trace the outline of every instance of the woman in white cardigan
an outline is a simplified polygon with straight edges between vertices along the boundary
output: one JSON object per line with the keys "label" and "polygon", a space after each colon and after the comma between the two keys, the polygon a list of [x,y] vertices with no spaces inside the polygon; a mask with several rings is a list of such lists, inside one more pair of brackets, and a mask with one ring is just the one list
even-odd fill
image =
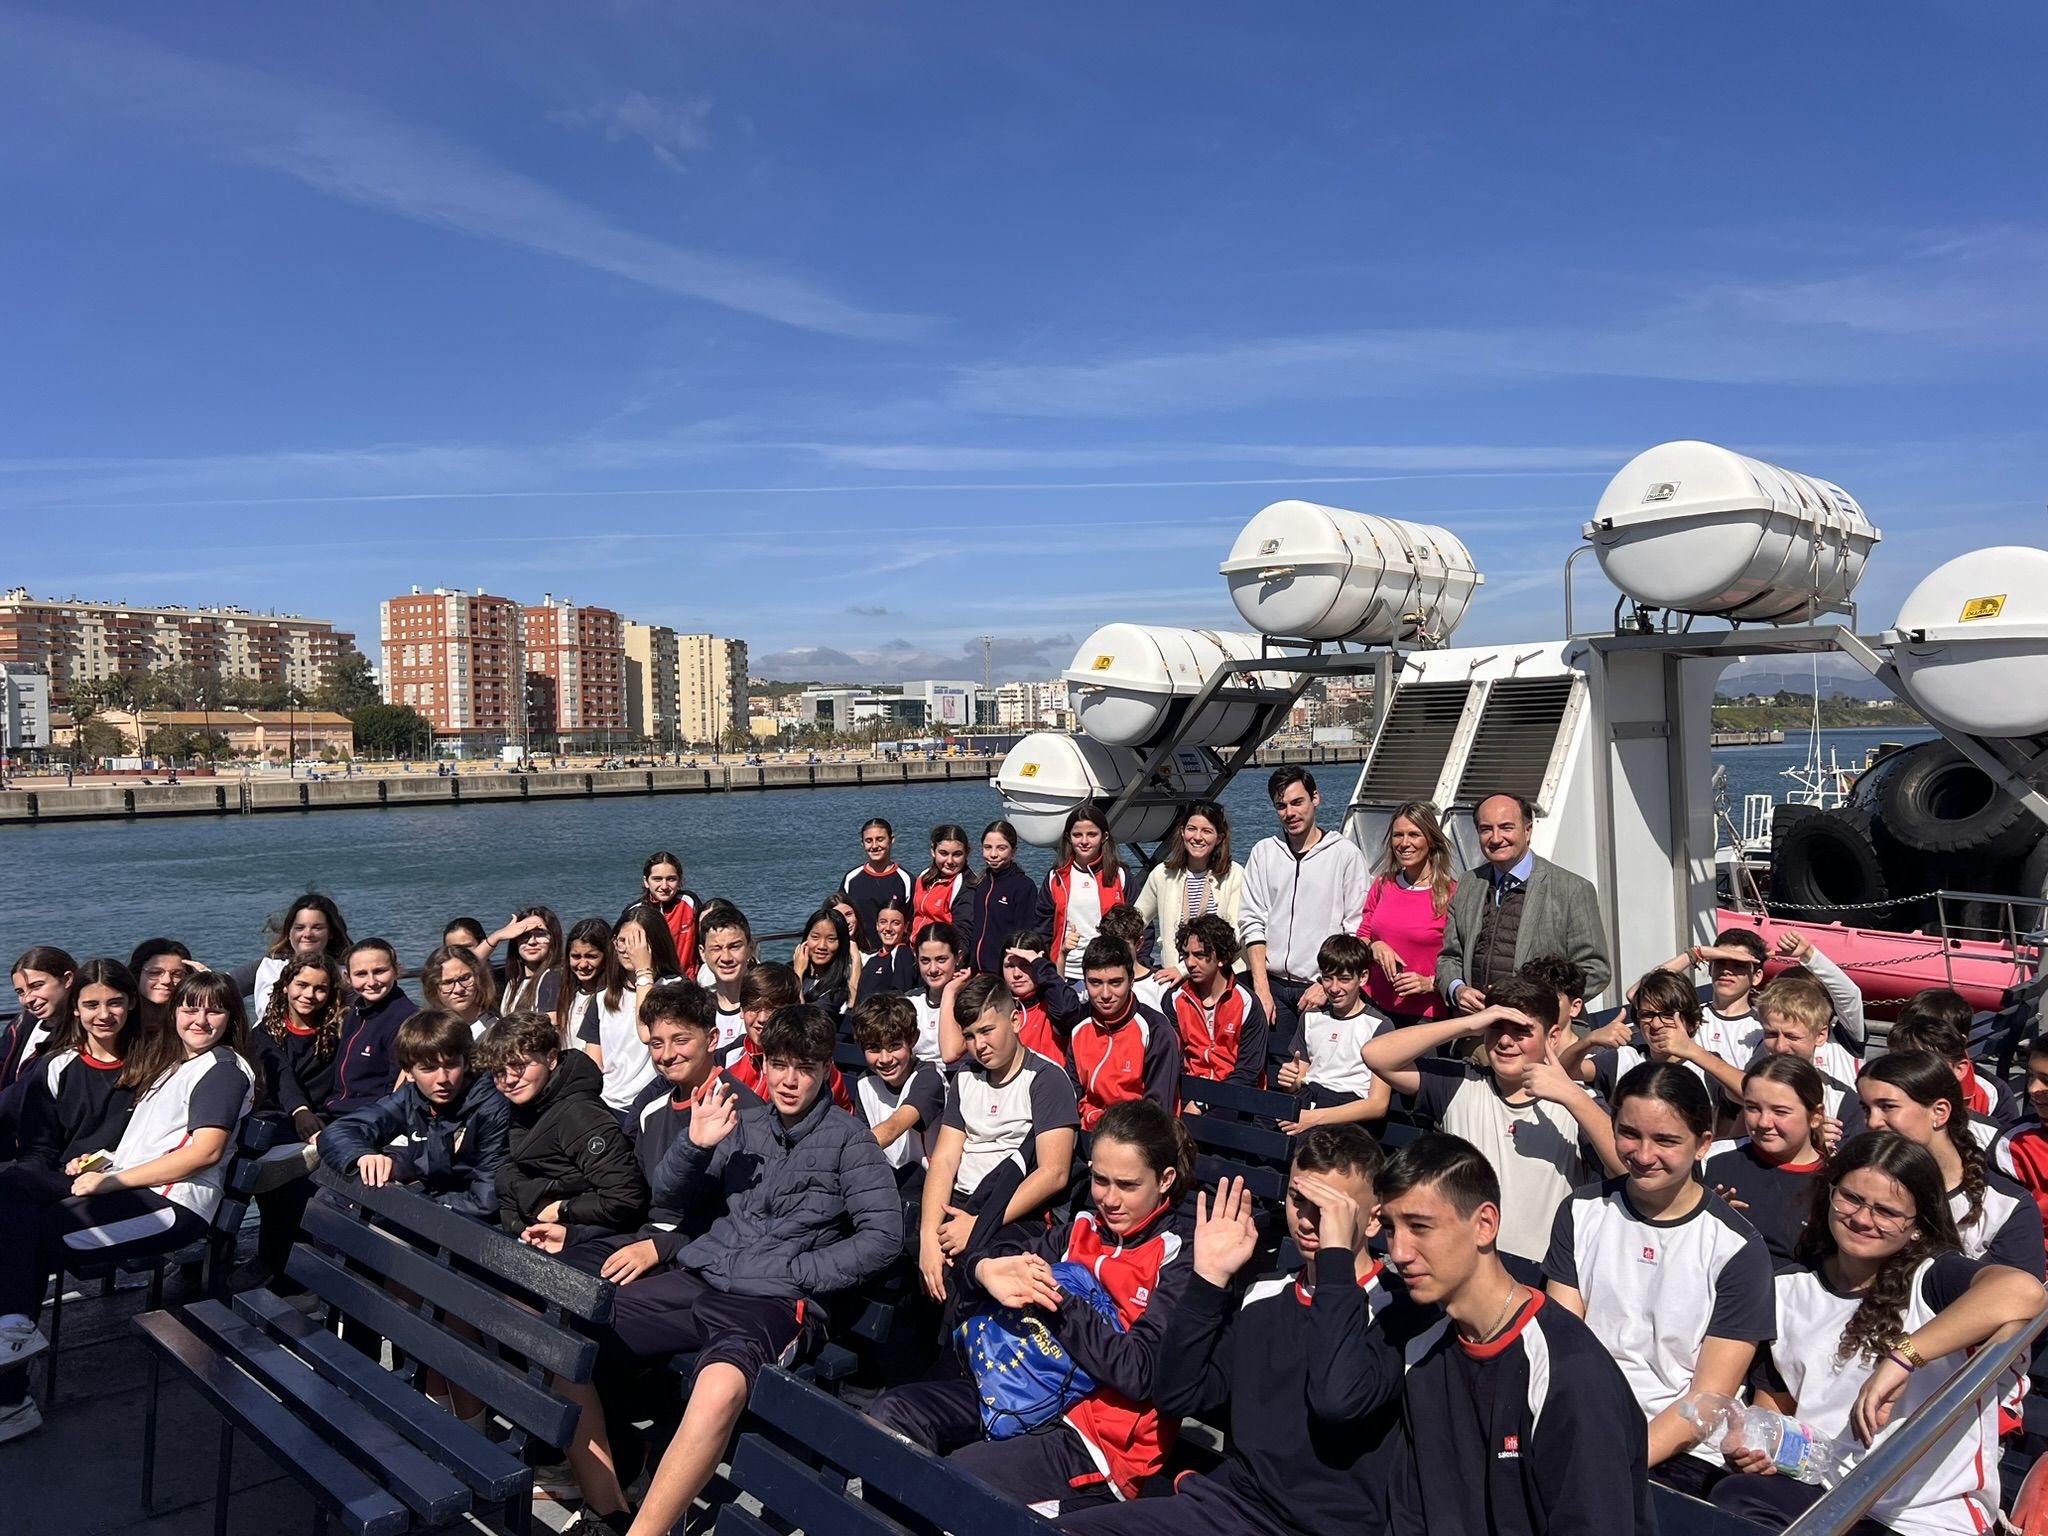
{"label": "woman in white cardigan", "polygon": [[1167,986],[1181,979],[1182,967],[1176,940],[1179,928],[1186,920],[1213,911],[1237,928],[1243,881],[1243,866],[1231,860],[1229,819],[1221,804],[1204,800],[1191,806],[1172,835],[1166,856],[1150,871],[1134,905],[1138,914],[1150,924],[1156,924],[1159,940],[1156,955],[1161,964],[1154,973]]}

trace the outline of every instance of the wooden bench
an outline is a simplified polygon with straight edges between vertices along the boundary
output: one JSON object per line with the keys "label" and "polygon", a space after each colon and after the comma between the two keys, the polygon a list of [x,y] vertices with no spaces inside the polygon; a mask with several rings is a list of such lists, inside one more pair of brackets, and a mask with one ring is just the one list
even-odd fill
{"label": "wooden bench", "polygon": [[[482,1523],[488,1528],[523,1534],[531,1528],[532,1472],[524,1457],[529,1444],[566,1447],[579,1420],[578,1406],[552,1390],[551,1377],[587,1383],[599,1348],[587,1329],[609,1319],[615,1287],[401,1186],[369,1190],[324,1168],[315,1174],[324,1191],[309,1207],[286,1272],[325,1305],[320,1323],[266,1289],[136,1318],[153,1357],[179,1368],[222,1420],[214,1531],[224,1532],[234,1437],[245,1434],[313,1495],[321,1530],[330,1518],[353,1536],[393,1536]],[[511,1427],[507,1439],[495,1442],[458,1421],[419,1391],[429,1370],[477,1398]],[[406,1357],[404,1371],[389,1371],[336,1335],[345,1320],[380,1336]],[[142,1476],[145,1510],[152,1501],[158,1423],[153,1412],[145,1427]],[[475,1341],[453,1330],[454,1320],[476,1331]]]}
{"label": "wooden bench", "polygon": [[[49,1360],[45,1381],[46,1402],[54,1404],[58,1397],[61,1338],[66,1274],[82,1281],[100,1281],[110,1293],[117,1274],[148,1274],[148,1310],[162,1307],[165,1276],[170,1268],[196,1269],[203,1295],[216,1298],[224,1294],[228,1272],[234,1264],[236,1242],[257,1182],[261,1156],[290,1137],[288,1122],[276,1116],[250,1115],[241,1120],[222,1180],[221,1195],[203,1240],[182,1250],[109,1261],[67,1251],[61,1272],[57,1275],[49,1317]],[[155,1410],[154,1378],[148,1411]]]}
{"label": "wooden bench", "polygon": [[1051,1536],[1053,1525],[939,1457],[886,1430],[856,1410],[774,1367],[758,1376],[730,1460],[730,1483],[761,1506],[760,1516],[729,1502],[719,1511],[716,1536],[778,1536],[794,1527],[817,1536],[936,1536],[942,1532],[972,1532],[976,1536]]}

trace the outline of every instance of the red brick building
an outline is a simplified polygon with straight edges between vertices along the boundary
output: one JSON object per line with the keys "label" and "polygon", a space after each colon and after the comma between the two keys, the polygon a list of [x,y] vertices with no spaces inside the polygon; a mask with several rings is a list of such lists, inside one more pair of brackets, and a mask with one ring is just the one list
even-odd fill
{"label": "red brick building", "polygon": [[583,606],[546,594],[541,604],[524,609],[525,664],[530,729],[535,738],[550,738],[563,747],[595,745],[612,736],[624,737],[628,729],[624,619],[614,610]]}
{"label": "red brick building", "polygon": [[438,588],[426,593],[417,588],[379,604],[385,697],[388,703],[411,706],[431,722],[437,737],[451,738],[483,752],[518,741],[523,680],[521,606],[510,598]]}

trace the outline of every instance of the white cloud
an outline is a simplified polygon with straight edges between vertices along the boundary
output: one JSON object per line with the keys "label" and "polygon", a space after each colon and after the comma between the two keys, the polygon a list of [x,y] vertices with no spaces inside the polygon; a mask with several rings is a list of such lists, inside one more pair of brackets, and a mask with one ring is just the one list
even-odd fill
{"label": "white cloud", "polygon": [[550,118],[567,126],[601,128],[608,141],[615,143],[630,139],[642,143],[662,165],[679,173],[688,170],[688,162],[709,145],[708,120],[713,102],[707,95],[679,102],[653,97],[634,89],[612,103],[551,113]]}
{"label": "white cloud", "polygon": [[111,29],[7,12],[0,15],[0,81],[19,94],[43,94],[65,109],[87,101],[102,112],[136,118],[152,131],[186,137],[218,155],[280,173],[335,199],[558,258],[660,291],[711,303],[797,328],[869,339],[901,339],[928,331],[928,318],[863,309],[773,262],[691,249],[628,230],[603,213],[484,157],[433,128],[405,121],[366,100],[275,76],[196,59]]}

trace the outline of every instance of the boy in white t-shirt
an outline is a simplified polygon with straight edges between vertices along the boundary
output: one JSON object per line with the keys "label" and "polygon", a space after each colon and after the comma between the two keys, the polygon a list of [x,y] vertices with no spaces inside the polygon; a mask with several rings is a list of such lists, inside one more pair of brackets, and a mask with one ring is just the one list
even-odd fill
{"label": "boy in white t-shirt", "polygon": [[1281,1130],[1298,1135],[1319,1125],[1383,1120],[1391,1104],[1392,1087],[1384,1077],[1374,1074],[1363,1062],[1364,1045],[1390,1026],[1388,1019],[1365,1002],[1364,987],[1370,962],[1370,949],[1358,936],[1337,933],[1324,941],[1318,952],[1318,970],[1324,996],[1322,1007],[1304,1012],[1292,1056],[1275,1074],[1278,1088],[1300,1094],[1304,1104],[1294,1119],[1279,1122]]}
{"label": "boy in white t-shirt", "polygon": [[[1504,1191],[1498,1248],[1535,1266],[1547,1254],[1554,1212],[1578,1185],[1625,1171],[1615,1151],[1612,1126],[1604,1109],[1554,1059],[1569,1033],[1566,1010],[1557,991],[1515,973],[1488,990],[1488,1006],[1477,1013],[1383,1032],[1363,1047],[1363,1062],[1441,1129],[1475,1145],[1493,1167]],[[1481,1035],[1484,1047],[1468,1062],[1432,1055],[1438,1048],[1469,1035]]]}
{"label": "boy in white t-shirt", "polygon": [[855,1101],[895,1173],[899,1189],[910,1195],[921,1190],[925,1165],[932,1143],[936,1140],[946,1093],[940,1070],[915,1056],[918,1028],[915,1011],[908,997],[887,994],[861,1000],[852,1013],[853,1036],[866,1058],[869,1071],[853,1084]]}

